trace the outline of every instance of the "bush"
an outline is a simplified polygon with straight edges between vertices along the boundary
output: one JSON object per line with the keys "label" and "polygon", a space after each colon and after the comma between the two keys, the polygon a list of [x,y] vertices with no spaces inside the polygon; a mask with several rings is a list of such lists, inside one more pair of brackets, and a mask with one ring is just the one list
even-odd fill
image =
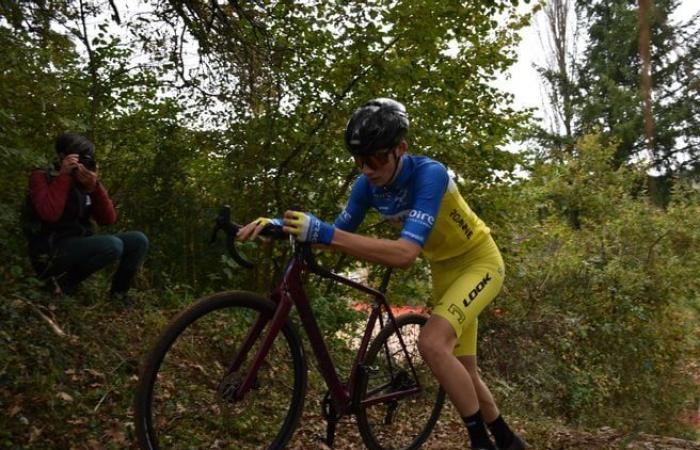
{"label": "bush", "polygon": [[501,364],[496,370],[510,388],[502,394],[516,396],[528,415],[562,416],[574,424],[618,426],[667,433],[683,431],[678,408],[692,408],[692,388],[689,372],[697,324],[700,231],[695,222],[700,215],[697,192],[677,192],[667,211],[654,207],[645,197],[633,198],[630,187],[644,174],[634,166],[613,171],[608,163],[613,149],[603,147],[592,137],[578,143],[576,154],[564,158],[563,164],[539,166],[522,191],[524,208],[514,213],[518,225],[509,230],[512,244],[506,258],[508,276],[500,306],[506,313],[505,320],[490,318],[484,323],[496,339],[487,348]]}

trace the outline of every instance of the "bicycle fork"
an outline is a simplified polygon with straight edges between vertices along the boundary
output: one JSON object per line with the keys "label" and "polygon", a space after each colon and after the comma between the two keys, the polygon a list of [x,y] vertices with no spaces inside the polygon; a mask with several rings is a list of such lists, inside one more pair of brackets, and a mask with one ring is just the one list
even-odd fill
{"label": "bicycle fork", "polygon": [[[218,394],[222,399],[232,402],[241,401],[251,388],[257,388],[257,374],[260,367],[267,356],[277,336],[284,325],[292,306],[292,302],[288,295],[273,295],[273,299],[278,299],[275,312],[272,318],[262,312],[250,330],[221,381],[218,390]],[[269,322],[269,329],[257,352],[251,361],[249,368],[239,383],[231,379],[239,370],[253,346]]]}

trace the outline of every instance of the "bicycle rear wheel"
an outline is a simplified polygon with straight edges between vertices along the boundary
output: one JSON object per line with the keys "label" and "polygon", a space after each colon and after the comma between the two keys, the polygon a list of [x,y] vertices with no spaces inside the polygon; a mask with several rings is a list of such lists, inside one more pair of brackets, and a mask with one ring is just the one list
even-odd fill
{"label": "bicycle rear wheel", "polygon": [[[275,306],[271,301],[252,293],[238,291],[218,294],[199,300],[176,317],[168,326],[145,361],[135,399],[135,418],[138,441],[141,449],[189,449],[196,448],[219,449],[282,449],[292,436],[301,415],[306,387],[306,365],[300,340],[288,323],[283,326],[260,369],[252,387],[243,399],[234,401],[231,394],[242,380],[268,329],[267,323],[274,313]],[[226,374],[246,337],[260,317],[266,318],[265,327],[254,341],[238,371]]]}
{"label": "bicycle rear wheel", "polygon": [[[421,327],[427,322],[426,317],[416,314],[405,314],[396,318],[396,324],[406,347],[406,353],[401,346],[396,328],[391,324],[384,327],[373,341],[368,350],[365,362],[366,371],[358,379],[357,387],[360,401],[407,389],[419,385],[421,389],[415,394],[395,400],[375,404],[359,409],[357,416],[359,430],[365,444],[371,450],[416,450],[427,440],[439,417],[445,400],[445,393],[420,355],[417,345]],[[415,369],[415,377],[409,365],[409,360]]]}

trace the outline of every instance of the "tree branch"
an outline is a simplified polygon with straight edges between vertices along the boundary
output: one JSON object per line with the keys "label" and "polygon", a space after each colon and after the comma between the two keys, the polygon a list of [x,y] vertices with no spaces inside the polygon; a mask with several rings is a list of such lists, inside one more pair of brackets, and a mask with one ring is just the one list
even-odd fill
{"label": "tree branch", "polygon": [[[336,94],[308,135],[309,138],[315,136],[325,125],[328,120],[330,114],[354,87],[357,83],[367,75],[368,72],[376,66],[376,62],[383,57],[386,52],[396,44],[401,36],[397,35],[385,46],[374,61],[359,72],[340,93]],[[281,204],[281,180],[287,176],[287,169],[289,165],[305,148],[305,143],[301,141],[292,151],[279,166],[278,172],[274,181],[275,187],[275,198],[280,206]]]}
{"label": "tree branch", "polygon": [[113,13],[112,17],[118,25],[121,25],[121,21],[119,13],[117,8],[114,2],[114,0],[109,0],[109,3],[112,9]]}

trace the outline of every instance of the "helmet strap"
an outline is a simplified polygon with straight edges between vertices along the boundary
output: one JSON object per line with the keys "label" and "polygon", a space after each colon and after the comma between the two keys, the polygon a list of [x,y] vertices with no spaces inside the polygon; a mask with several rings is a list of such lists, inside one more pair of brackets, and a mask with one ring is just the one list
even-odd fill
{"label": "helmet strap", "polygon": [[394,182],[397,175],[400,167],[402,164],[402,159],[397,158],[396,150],[396,146],[392,151],[393,156],[396,163],[395,166],[393,173],[386,185],[388,186],[392,184]]}

